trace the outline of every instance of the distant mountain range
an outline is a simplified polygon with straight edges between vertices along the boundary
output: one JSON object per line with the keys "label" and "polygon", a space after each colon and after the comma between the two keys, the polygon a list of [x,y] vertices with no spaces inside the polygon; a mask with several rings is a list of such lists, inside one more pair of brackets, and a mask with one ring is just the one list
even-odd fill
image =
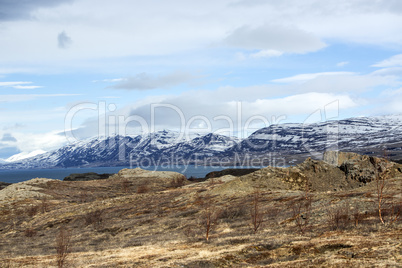
{"label": "distant mountain range", "polygon": [[59,149],[12,162],[0,164],[0,168],[5,169],[28,168],[56,168],[100,166],[121,166],[125,165],[142,166],[169,165],[177,164],[222,165],[237,165],[248,166],[271,165],[287,165],[298,162],[309,156],[320,159],[325,150],[339,150],[380,156],[384,154],[393,159],[402,159],[402,115],[392,115],[394,116],[363,117],[312,124],[279,124],[260,129],[244,140],[212,133],[204,135],[194,133],[190,139],[186,139],[177,132],[164,130],[141,136],[118,136],[90,139],[84,142],[79,142],[65,146]]}

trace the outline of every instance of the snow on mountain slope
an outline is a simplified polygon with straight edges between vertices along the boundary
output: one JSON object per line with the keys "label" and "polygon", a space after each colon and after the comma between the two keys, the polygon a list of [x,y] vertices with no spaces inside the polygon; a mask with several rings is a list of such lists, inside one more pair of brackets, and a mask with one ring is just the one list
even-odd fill
{"label": "snow on mountain slope", "polygon": [[394,116],[362,117],[311,124],[286,124],[274,125],[258,130],[243,140],[216,134],[194,135],[189,139],[180,133],[166,130],[135,137],[123,136],[117,136],[102,138],[95,138],[82,142],[78,142],[65,146],[60,149],[10,163],[2,164],[0,168],[39,168],[62,167],[97,166],[109,166],[137,164],[141,161],[147,160],[149,164],[153,165],[165,160],[172,164],[179,162],[191,163],[191,160],[212,158],[217,159],[223,158],[248,157],[258,158],[271,153],[281,156],[288,156],[300,154],[320,154],[327,150],[341,150],[367,153],[378,152],[385,148],[395,156],[402,155],[402,115],[392,115]]}
{"label": "snow on mountain slope", "polygon": [[37,168],[60,167],[97,166],[110,166],[136,164],[140,161],[149,161],[146,163],[157,163],[161,158],[168,159],[172,159],[176,156],[180,155],[184,155],[188,156],[196,153],[202,155],[213,155],[218,152],[226,150],[234,145],[236,139],[220,135],[210,134],[205,135],[197,134],[192,135],[193,139],[187,141],[185,136],[177,132],[164,130],[153,133],[134,137],[117,136],[102,138],[96,138],[90,139],[84,142],[77,142],[63,147],[57,150],[18,161],[13,162],[3,166],[3,168]]}
{"label": "snow on mountain slope", "polygon": [[341,150],[354,151],[375,146],[381,146],[402,141],[402,116],[380,116],[378,117],[364,117],[354,118],[336,121],[329,121],[321,123],[309,124],[287,124],[273,125],[259,130],[255,132],[236,146],[230,149],[227,153],[235,152],[239,153],[276,152],[286,155],[313,152],[323,152],[326,150]]}
{"label": "snow on mountain slope", "polygon": [[35,156],[38,155],[46,153],[46,151],[40,150],[36,150],[34,151],[29,153],[25,152],[20,153],[12,156],[4,160],[4,162],[13,162],[20,161],[24,159],[30,158]]}
{"label": "snow on mountain slope", "polygon": [[217,134],[209,133],[209,134],[201,136],[196,137],[189,141],[185,141],[165,149],[162,156],[166,157],[179,156],[184,159],[189,159],[193,157],[201,158],[213,156],[225,151],[232,147],[239,142],[239,139],[225,136]]}

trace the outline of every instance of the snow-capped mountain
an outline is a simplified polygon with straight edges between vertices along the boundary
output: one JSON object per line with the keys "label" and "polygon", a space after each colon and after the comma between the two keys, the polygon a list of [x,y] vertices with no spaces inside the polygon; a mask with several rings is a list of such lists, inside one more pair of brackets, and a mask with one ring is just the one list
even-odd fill
{"label": "snow-capped mountain", "polygon": [[176,132],[166,130],[134,137],[126,136],[117,136],[102,138],[96,138],[83,142],[79,142],[65,146],[57,150],[17,161],[1,165],[0,168],[37,168],[66,167],[136,165],[154,165],[184,163],[188,164],[199,163],[213,164],[213,161],[204,161],[208,159],[218,160],[223,158],[227,162],[237,163],[245,158],[253,160],[269,157],[282,157],[288,159],[295,159],[300,155],[300,160],[308,156],[319,158],[327,150],[339,150],[370,154],[382,155],[385,148],[387,151],[387,155],[394,159],[402,159],[402,115],[395,116],[364,117],[310,124],[279,124],[260,129],[244,140],[211,133],[205,135],[197,134],[189,138]]}
{"label": "snow-capped mountain", "polygon": [[236,138],[210,133],[209,134],[201,136],[196,137],[189,141],[184,141],[167,148],[163,152],[163,157],[170,157],[174,155],[183,159],[200,158],[211,157],[215,155],[219,155],[220,153],[224,152],[238,143],[240,140]]}
{"label": "snow-capped mountain", "polygon": [[194,154],[200,155],[202,157],[211,156],[226,150],[231,147],[236,143],[237,139],[215,134],[206,134],[208,135],[194,134],[191,135],[192,139],[187,141],[186,136],[182,135],[178,132],[164,130],[134,137],[126,136],[117,136],[102,138],[95,138],[82,142],[77,142],[63,147],[57,150],[32,157],[4,165],[3,168],[38,168],[61,167],[103,166],[134,165],[156,165],[168,161],[172,162],[178,159],[184,160]]}
{"label": "snow-capped mountain", "polygon": [[247,153],[252,154],[273,153],[285,155],[309,154],[318,157],[327,150],[334,150],[353,151],[363,153],[380,153],[381,150],[394,151],[400,151],[402,139],[402,116],[394,116],[362,117],[342,120],[311,124],[284,124],[274,125],[258,130],[240,143],[227,151],[225,154],[230,155],[234,153],[243,154]]}

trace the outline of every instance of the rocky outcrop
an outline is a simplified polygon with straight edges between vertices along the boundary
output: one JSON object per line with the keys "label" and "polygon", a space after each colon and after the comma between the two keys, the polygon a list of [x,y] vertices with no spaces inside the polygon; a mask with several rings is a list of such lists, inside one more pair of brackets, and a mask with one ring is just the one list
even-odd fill
{"label": "rocky outcrop", "polygon": [[41,186],[56,180],[44,178],[37,178],[26,181],[12,184],[5,188],[0,191],[0,205],[6,203],[10,203],[19,201],[27,199],[35,199],[50,198],[47,194],[42,193],[43,188]]}
{"label": "rocky outcrop", "polygon": [[115,174],[100,174],[92,172],[88,172],[90,173],[75,173],[71,174],[63,179],[63,181],[86,181],[95,180],[106,179]]}
{"label": "rocky outcrop", "polygon": [[190,183],[185,176],[181,174],[176,172],[166,171],[150,171],[139,168],[133,169],[122,169],[116,174],[110,177],[109,179],[114,180],[121,182],[126,182],[132,186],[136,187],[138,192],[138,190],[142,192],[141,188],[145,191],[150,191],[163,190],[167,188],[175,187],[179,187]]}
{"label": "rocky outcrop", "polygon": [[380,176],[386,176],[393,177],[401,173],[402,169],[402,165],[392,162],[388,161],[387,159],[347,152],[335,152],[331,151],[324,154],[324,161],[329,164],[337,167],[344,172],[347,180],[359,182],[360,186],[369,182],[373,181]]}
{"label": "rocky outcrop", "polygon": [[354,153],[334,152],[329,152],[325,154],[325,161],[320,161],[309,158],[302,163],[298,165],[286,168],[267,167],[256,171],[250,174],[239,177],[221,186],[216,187],[213,191],[217,194],[235,194],[241,192],[249,194],[257,189],[274,190],[299,190],[303,191],[306,189],[313,191],[339,191],[352,189],[360,187],[374,180],[379,176],[394,177],[401,174],[402,170],[402,165],[381,158],[359,155]]}
{"label": "rocky outcrop", "polygon": [[220,177],[228,175],[235,176],[237,177],[246,175],[254,172],[258,170],[259,169],[238,169],[232,168],[230,169],[226,169],[219,171],[215,171],[208,173],[205,177],[205,179],[214,178]]}

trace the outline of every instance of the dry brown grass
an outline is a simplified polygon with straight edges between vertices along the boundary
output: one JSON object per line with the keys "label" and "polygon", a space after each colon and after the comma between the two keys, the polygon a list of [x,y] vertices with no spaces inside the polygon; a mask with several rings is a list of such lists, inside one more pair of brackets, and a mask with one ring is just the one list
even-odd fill
{"label": "dry brown grass", "polygon": [[[40,209],[31,215],[27,212],[32,204],[41,206],[43,199],[20,201],[3,205],[0,209],[0,267],[57,267],[55,240],[61,227],[67,228],[70,234],[71,250],[65,263],[69,267],[284,267],[297,267],[382,266],[397,267],[402,265],[402,223],[399,217],[392,225],[381,226],[373,197],[365,194],[375,192],[375,183],[350,191],[328,193],[318,192],[309,192],[307,197],[311,196],[308,227],[303,232],[295,230],[295,215],[304,214],[306,195],[304,191],[273,191],[261,188],[257,207],[264,215],[264,224],[259,226],[255,235],[250,215],[251,202],[247,196],[212,195],[215,185],[196,183],[188,187],[167,188],[139,193],[135,191],[137,185],[133,185],[134,191],[124,191],[121,181],[105,180],[88,182],[50,182],[41,190],[50,196],[46,200],[48,207],[44,212]],[[388,193],[394,204],[394,214],[385,206],[383,212],[384,218],[389,219],[399,210],[401,179],[396,179],[389,182],[394,190]],[[212,212],[207,242],[207,211]],[[300,202],[300,212],[293,213],[292,208],[295,203]],[[328,211],[338,216],[329,220]],[[342,222],[346,214],[349,221]],[[85,199],[80,194],[85,192]]]}

